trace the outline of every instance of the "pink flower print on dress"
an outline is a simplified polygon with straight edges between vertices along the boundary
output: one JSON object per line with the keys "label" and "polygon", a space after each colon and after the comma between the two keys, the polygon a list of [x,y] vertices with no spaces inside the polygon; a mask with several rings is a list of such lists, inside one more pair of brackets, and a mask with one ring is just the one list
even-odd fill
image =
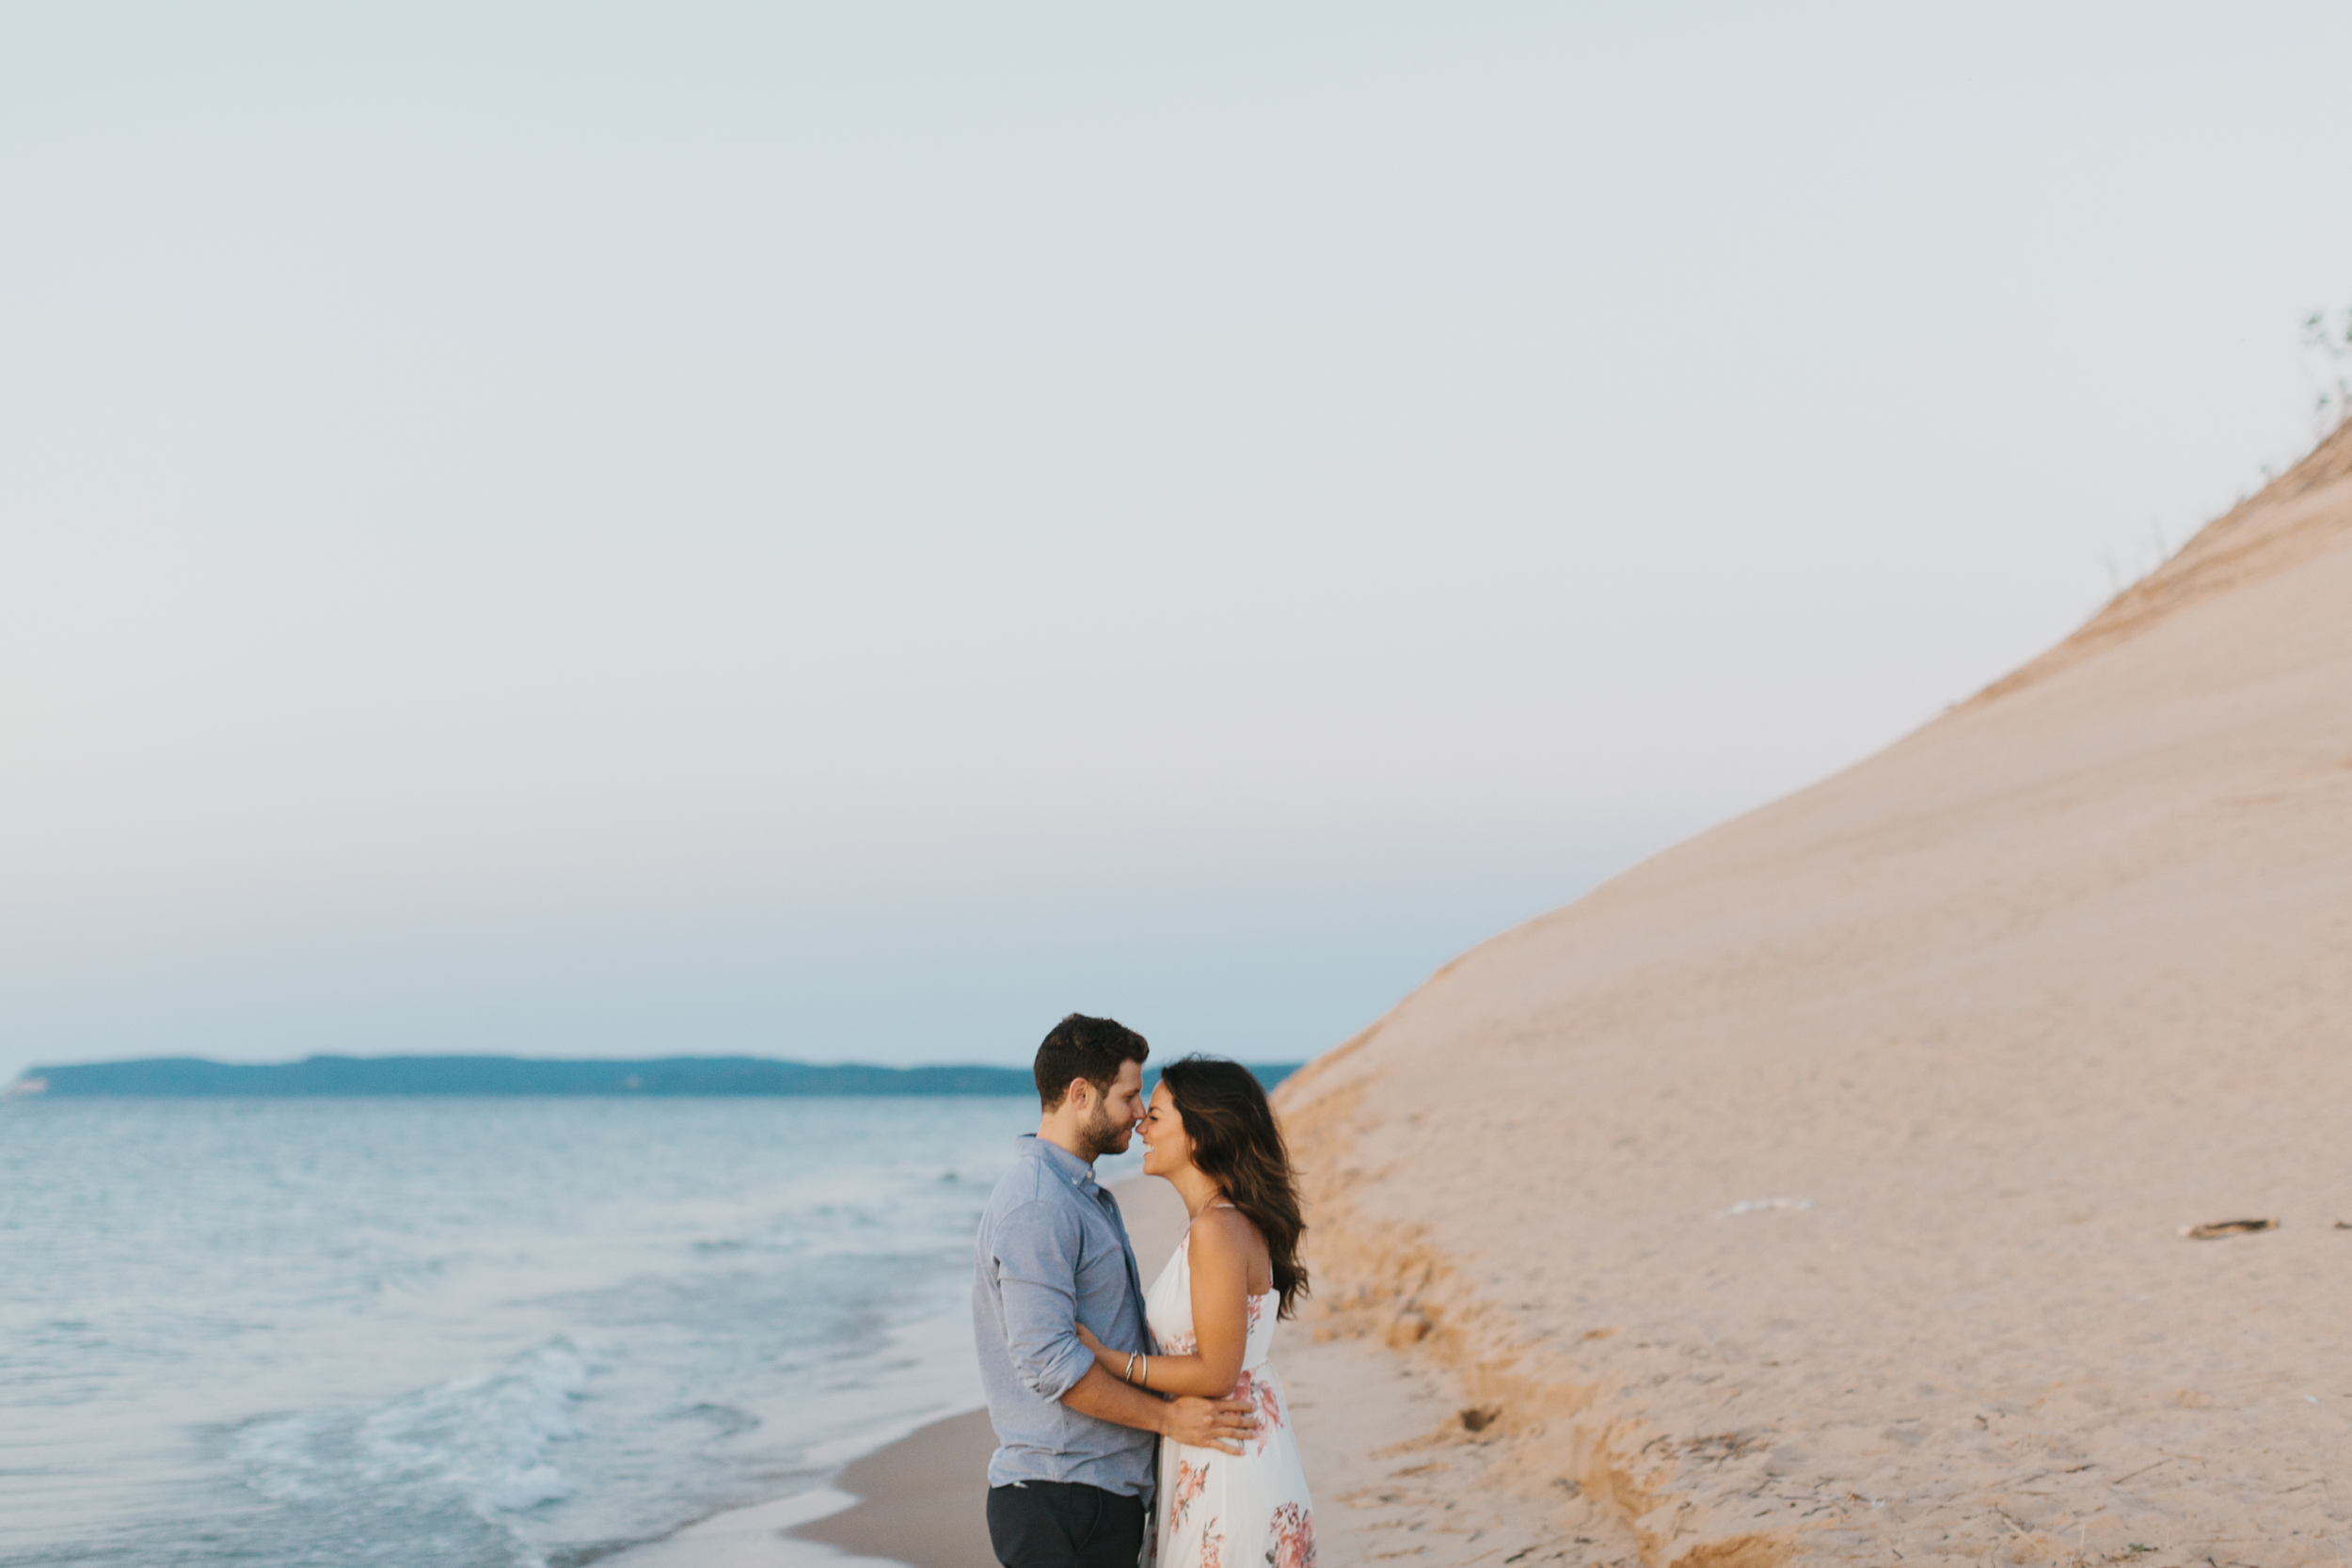
{"label": "pink flower print on dress", "polygon": [[1268,1547],[1264,1560],[1267,1568],[1315,1568],[1316,1555],[1311,1512],[1296,1502],[1286,1502],[1278,1507],[1272,1522],[1273,1542]]}
{"label": "pink flower print on dress", "polygon": [[1181,1528],[1187,1507],[1200,1496],[1208,1478],[1208,1466],[1205,1462],[1197,1467],[1179,1457],[1177,1464],[1177,1477],[1172,1497],[1171,1529]]}
{"label": "pink flower print on dress", "polygon": [[1212,1519],[1204,1530],[1201,1544],[1200,1568],[1222,1568],[1221,1559],[1224,1538],[1217,1520]]}
{"label": "pink flower print on dress", "polygon": [[1247,1298],[1247,1332],[1254,1333],[1262,1322],[1265,1297],[1259,1295],[1251,1295]]}
{"label": "pink flower print on dress", "polygon": [[1251,1396],[1261,1419],[1261,1441],[1270,1440],[1267,1435],[1283,1426],[1283,1418],[1276,1388],[1272,1383],[1250,1380]]}
{"label": "pink flower print on dress", "polygon": [[1187,1334],[1175,1334],[1162,1339],[1160,1354],[1168,1355],[1187,1355],[1199,1353],[1197,1338]]}

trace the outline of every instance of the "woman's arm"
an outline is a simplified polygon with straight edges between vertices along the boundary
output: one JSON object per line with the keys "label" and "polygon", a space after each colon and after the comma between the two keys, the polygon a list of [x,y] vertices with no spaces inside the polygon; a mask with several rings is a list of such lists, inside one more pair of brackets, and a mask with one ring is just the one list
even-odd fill
{"label": "woman's arm", "polygon": [[[1192,1354],[1134,1357],[1131,1380],[1157,1393],[1221,1398],[1230,1394],[1238,1380],[1247,1342],[1248,1275],[1257,1238],[1252,1225],[1235,1210],[1211,1208],[1196,1219],[1188,1238],[1192,1307],[1197,1347]],[[1127,1378],[1130,1370],[1129,1353],[1109,1350],[1081,1324],[1077,1334],[1103,1368],[1114,1378]]]}

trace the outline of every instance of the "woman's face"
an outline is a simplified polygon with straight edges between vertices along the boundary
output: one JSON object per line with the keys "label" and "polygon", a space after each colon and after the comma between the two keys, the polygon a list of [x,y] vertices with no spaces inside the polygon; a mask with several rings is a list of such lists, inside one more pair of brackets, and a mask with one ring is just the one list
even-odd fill
{"label": "woman's face", "polygon": [[1146,1148],[1144,1172],[1155,1176],[1171,1176],[1191,1164],[1192,1145],[1168,1086],[1163,1083],[1156,1085],[1138,1133]]}

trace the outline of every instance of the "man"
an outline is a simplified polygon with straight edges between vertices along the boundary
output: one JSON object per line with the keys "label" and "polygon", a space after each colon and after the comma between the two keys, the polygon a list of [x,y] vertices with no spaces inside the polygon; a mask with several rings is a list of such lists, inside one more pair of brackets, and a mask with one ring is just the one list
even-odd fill
{"label": "man", "polygon": [[1092,1164],[1101,1154],[1123,1152],[1145,1108],[1140,1081],[1148,1042],[1113,1021],[1073,1014],[1050,1031],[1036,1054],[1034,1073],[1042,1106],[1039,1132],[1020,1138],[1017,1164],[997,1185],[983,1214],[976,1244],[975,1329],[982,1379],[999,1445],[990,1464],[987,1516],[994,1552],[1005,1568],[1136,1568],[1155,1477],[1156,1435],[1234,1453],[1258,1424],[1248,1402],[1193,1398],[1168,1400],[1121,1382],[1102,1369],[1075,1335],[1079,1322],[1114,1351],[1150,1351],[1139,1274],[1116,1200],[1096,1182]]}

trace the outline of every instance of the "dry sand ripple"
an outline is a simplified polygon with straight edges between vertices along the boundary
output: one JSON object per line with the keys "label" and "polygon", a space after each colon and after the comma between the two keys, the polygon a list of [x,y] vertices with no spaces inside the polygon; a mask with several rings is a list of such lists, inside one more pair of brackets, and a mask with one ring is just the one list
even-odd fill
{"label": "dry sand ripple", "polygon": [[[1457,960],[1368,1033],[1291,1081],[1278,1096],[1312,1183],[1319,1348],[1301,1370],[1329,1560],[1963,1563],[2336,1564],[2352,1553],[2352,430],[2344,431],[2045,657],[1851,771],[1702,836]],[[2275,1216],[2278,1229],[2197,1242],[2194,1224]],[[1447,1499],[1488,1525],[1433,1528]]]}

